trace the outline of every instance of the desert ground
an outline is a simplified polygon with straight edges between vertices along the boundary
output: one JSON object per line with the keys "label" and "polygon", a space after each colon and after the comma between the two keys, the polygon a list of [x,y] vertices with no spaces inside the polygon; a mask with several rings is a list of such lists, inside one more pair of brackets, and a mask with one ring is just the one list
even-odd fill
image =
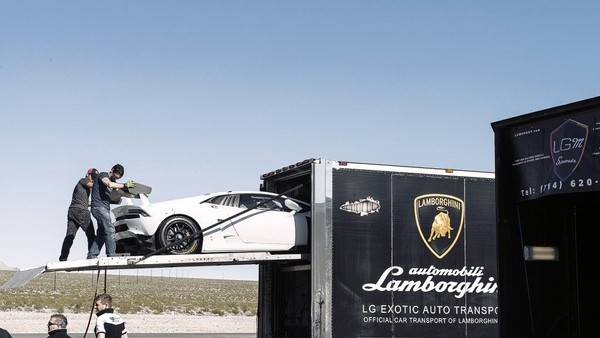
{"label": "desert ground", "polygon": [[[135,333],[219,333],[223,332],[240,333],[251,333],[256,332],[256,316],[221,316],[170,314],[122,314],[128,332]],[[12,333],[47,333],[46,324],[52,313],[48,312],[26,312],[15,311],[11,312],[0,312],[0,326]],[[88,329],[88,323],[90,319],[90,313],[64,313],[68,320],[68,332],[78,333],[89,332],[93,332],[96,315],[93,313]]]}

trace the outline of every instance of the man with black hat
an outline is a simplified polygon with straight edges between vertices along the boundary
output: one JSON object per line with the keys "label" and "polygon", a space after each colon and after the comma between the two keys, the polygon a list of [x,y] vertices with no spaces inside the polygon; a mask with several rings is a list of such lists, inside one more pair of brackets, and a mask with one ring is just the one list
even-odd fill
{"label": "man with black hat", "polygon": [[95,238],[95,232],[89,209],[90,204],[89,199],[94,180],[98,174],[98,170],[94,168],[90,168],[84,177],[79,180],[75,186],[72,195],[72,199],[68,210],[67,219],[67,231],[63,242],[59,261],[66,261],[78,230],[80,228],[85,232],[88,244],[87,246],[89,250]]}
{"label": "man with black hat", "polygon": [[115,231],[110,214],[110,204],[113,203],[111,196],[113,190],[120,195],[128,197],[134,196],[128,192],[128,189],[136,186],[135,182],[131,180],[124,183],[118,183],[117,180],[123,177],[124,173],[124,167],[120,164],[115,164],[108,173],[104,172],[99,173],[94,182],[91,198],[91,212],[97,223],[98,228],[96,237],[88,251],[87,259],[97,258],[103,246],[106,245],[105,249],[107,257],[116,255]]}

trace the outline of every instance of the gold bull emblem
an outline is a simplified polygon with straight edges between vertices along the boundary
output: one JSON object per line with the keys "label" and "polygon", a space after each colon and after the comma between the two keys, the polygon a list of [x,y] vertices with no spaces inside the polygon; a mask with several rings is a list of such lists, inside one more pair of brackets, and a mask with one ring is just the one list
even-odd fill
{"label": "gold bull emblem", "polygon": [[448,214],[448,210],[447,210],[442,206],[437,206],[436,210],[440,211],[434,218],[432,223],[430,235],[427,241],[430,242],[438,238],[443,237],[451,238],[451,230],[455,230],[451,226],[450,218]]}

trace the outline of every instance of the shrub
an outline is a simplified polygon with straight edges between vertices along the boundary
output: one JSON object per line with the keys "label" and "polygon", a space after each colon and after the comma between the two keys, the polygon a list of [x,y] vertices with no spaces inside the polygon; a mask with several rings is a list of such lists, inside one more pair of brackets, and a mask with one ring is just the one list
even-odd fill
{"label": "shrub", "polygon": [[[42,274],[21,288],[0,290],[0,311],[25,310],[63,312],[68,309],[76,313],[91,311],[94,296],[105,291],[113,296],[116,309],[122,313],[157,313],[182,311],[186,313],[209,313],[218,315],[233,314],[253,316],[257,315],[258,283],[254,281],[221,280],[194,278],[181,278],[121,275],[117,276],[109,273],[106,277],[106,287],[103,276],[97,280],[97,274],[90,277],[90,273],[62,272],[52,272]],[[14,276],[14,271],[0,271],[0,285],[4,283]],[[96,281],[100,281],[100,286]]]}

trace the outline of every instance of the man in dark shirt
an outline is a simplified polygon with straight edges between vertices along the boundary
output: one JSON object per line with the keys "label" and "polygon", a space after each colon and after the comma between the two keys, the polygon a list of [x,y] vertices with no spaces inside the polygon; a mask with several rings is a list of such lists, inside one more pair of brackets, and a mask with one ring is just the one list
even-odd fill
{"label": "man in dark shirt", "polygon": [[48,329],[48,338],[71,338],[67,333],[67,317],[62,314],[52,314],[47,325]]}
{"label": "man in dark shirt", "polygon": [[91,189],[93,185],[93,181],[99,173],[95,168],[90,168],[84,177],[79,180],[75,186],[72,195],[72,199],[68,210],[67,219],[67,231],[63,242],[59,261],[66,261],[78,230],[80,228],[85,232],[88,244],[87,248],[90,249],[95,237],[95,232],[89,209],[89,200]]}
{"label": "man in dark shirt", "polygon": [[103,246],[106,245],[106,253],[107,257],[114,256],[116,252],[116,244],[114,239],[115,231],[110,215],[111,193],[114,190],[124,196],[132,196],[125,190],[135,187],[135,182],[129,181],[123,184],[115,182],[124,175],[124,167],[119,164],[115,164],[108,173],[104,172],[99,173],[94,182],[91,195],[91,212],[97,222],[98,229],[97,235],[88,252],[87,259],[97,258]]}
{"label": "man in dark shirt", "polygon": [[4,329],[0,328],[0,338],[13,338],[9,332]]}

